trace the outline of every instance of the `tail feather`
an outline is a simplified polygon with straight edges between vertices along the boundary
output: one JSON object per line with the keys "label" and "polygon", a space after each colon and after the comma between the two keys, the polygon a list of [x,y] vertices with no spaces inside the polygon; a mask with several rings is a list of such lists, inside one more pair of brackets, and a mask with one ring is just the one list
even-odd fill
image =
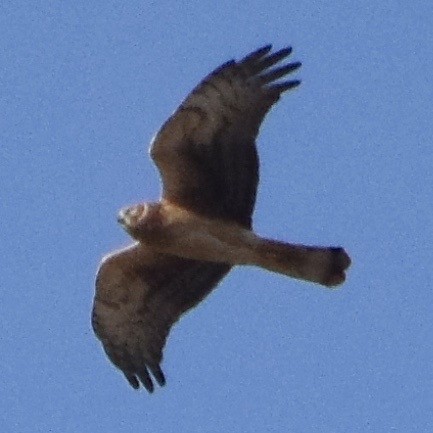
{"label": "tail feather", "polygon": [[257,265],[268,270],[289,276],[295,278],[320,284],[329,287],[337,286],[345,281],[345,270],[350,266],[351,262],[350,258],[343,248],[339,247],[326,247],[308,246],[292,244],[266,239],[262,239],[257,248]]}

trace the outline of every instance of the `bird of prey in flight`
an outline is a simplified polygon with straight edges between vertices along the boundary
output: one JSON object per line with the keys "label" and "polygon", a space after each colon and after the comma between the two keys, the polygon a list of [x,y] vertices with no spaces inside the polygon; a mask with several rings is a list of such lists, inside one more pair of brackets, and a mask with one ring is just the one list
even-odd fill
{"label": "bird of prey in flight", "polygon": [[261,124],[266,114],[283,93],[298,86],[301,81],[287,77],[301,66],[300,62],[280,63],[292,53],[290,46],[272,53],[269,45],[255,51],[238,61],[230,60],[211,72],[186,98],[158,132],[151,145],[150,154],[160,173],[163,186],[160,202],[135,204],[119,211],[118,221],[133,239],[134,243],[103,258],[96,276],[96,292],[92,315],[93,328],[110,360],[121,370],[132,387],[137,389],[143,386],[152,393],[155,380],[161,387],[166,381],[160,366],[163,348],[172,325],[186,312],[201,302],[235,265],[251,265],[299,279],[331,287],[342,284],[351,259],[342,247],[307,246],[263,238],[252,232],[252,219],[259,177],[259,164],[255,141]]}

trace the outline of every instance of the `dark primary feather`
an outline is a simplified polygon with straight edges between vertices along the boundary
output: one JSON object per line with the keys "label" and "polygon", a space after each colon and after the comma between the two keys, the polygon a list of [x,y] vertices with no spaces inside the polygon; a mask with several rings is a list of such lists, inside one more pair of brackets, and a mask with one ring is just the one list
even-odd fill
{"label": "dark primary feather", "polygon": [[234,221],[246,227],[251,227],[251,218],[255,203],[259,172],[259,162],[255,142],[260,125],[269,109],[279,98],[281,93],[300,84],[300,80],[275,81],[298,69],[301,64],[296,62],[270,69],[291,54],[292,49],[289,47],[270,54],[272,46],[268,45],[248,55],[238,62],[231,60],[218,67],[195,88],[163,126],[157,135],[151,149],[151,155],[160,171],[163,183],[163,198],[206,216]]}

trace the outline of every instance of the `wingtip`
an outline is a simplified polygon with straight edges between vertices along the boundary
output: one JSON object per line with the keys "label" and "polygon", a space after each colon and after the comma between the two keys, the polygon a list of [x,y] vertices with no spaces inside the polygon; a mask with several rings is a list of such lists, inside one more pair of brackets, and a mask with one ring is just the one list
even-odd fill
{"label": "wingtip", "polygon": [[128,382],[131,386],[133,389],[137,390],[140,388],[140,384],[136,376],[124,373],[124,375]]}
{"label": "wingtip", "polygon": [[268,54],[271,50],[272,48],[272,44],[268,44],[250,53],[244,57],[241,61],[241,62],[245,62],[256,61],[261,58]]}
{"label": "wingtip", "polygon": [[271,86],[271,88],[277,90],[280,94],[288,90],[289,90],[293,89],[297,87],[301,84],[301,80],[297,79],[296,80],[292,80],[284,82]]}
{"label": "wingtip", "polygon": [[146,389],[149,393],[153,393],[154,389],[154,385],[152,380],[146,367],[145,366],[142,370],[137,373],[137,375],[141,383]]}
{"label": "wingtip", "polygon": [[267,44],[263,46],[256,51],[264,51],[268,52],[272,49],[273,45],[271,44]]}
{"label": "wingtip", "polygon": [[166,383],[166,379],[164,374],[162,370],[159,365],[158,366],[150,368],[152,374],[157,382],[159,386],[164,386]]}
{"label": "wingtip", "polygon": [[278,55],[277,54],[285,57],[289,56],[292,52],[293,50],[292,46],[288,46],[281,49],[274,54]]}
{"label": "wingtip", "polygon": [[165,386],[166,382],[165,376],[162,370],[159,365],[155,367],[149,366],[138,373],[134,374],[124,373],[124,375],[131,387],[136,390],[139,390],[142,385],[151,395],[154,392],[155,388],[154,384],[150,375],[149,374],[148,368],[159,386]]}

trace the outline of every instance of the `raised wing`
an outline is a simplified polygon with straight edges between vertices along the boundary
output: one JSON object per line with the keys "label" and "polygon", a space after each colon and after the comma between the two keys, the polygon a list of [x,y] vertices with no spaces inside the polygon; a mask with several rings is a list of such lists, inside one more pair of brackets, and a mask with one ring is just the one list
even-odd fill
{"label": "raised wing", "polygon": [[255,142],[261,122],[268,111],[284,91],[300,85],[300,80],[276,81],[299,68],[301,64],[296,62],[269,69],[291,54],[291,48],[285,48],[270,55],[272,46],[268,45],[250,54],[238,62],[232,60],[218,67],[196,87],[164,125],[157,135],[151,147],[151,155],[160,171],[163,183],[163,198],[191,210],[209,217],[234,221],[246,227],[251,228],[251,218],[254,207],[259,174],[259,165]]}
{"label": "raised wing", "polygon": [[92,325],[95,333],[101,341],[110,360],[121,370],[132,387],[138,389],[141,383],[149,392],[153,392],[154,386],[150,373],[161,386],[165,384],[165,378],[160,366],[162,359],[162,350],[171,327],[181,315],[201,301],[231,269],[229,265],[189,260],[173,256],[158,254],[148,250],[142,244],[136,244],[105,258],[98,271],[96,279],[96,293],[92,315]]}

